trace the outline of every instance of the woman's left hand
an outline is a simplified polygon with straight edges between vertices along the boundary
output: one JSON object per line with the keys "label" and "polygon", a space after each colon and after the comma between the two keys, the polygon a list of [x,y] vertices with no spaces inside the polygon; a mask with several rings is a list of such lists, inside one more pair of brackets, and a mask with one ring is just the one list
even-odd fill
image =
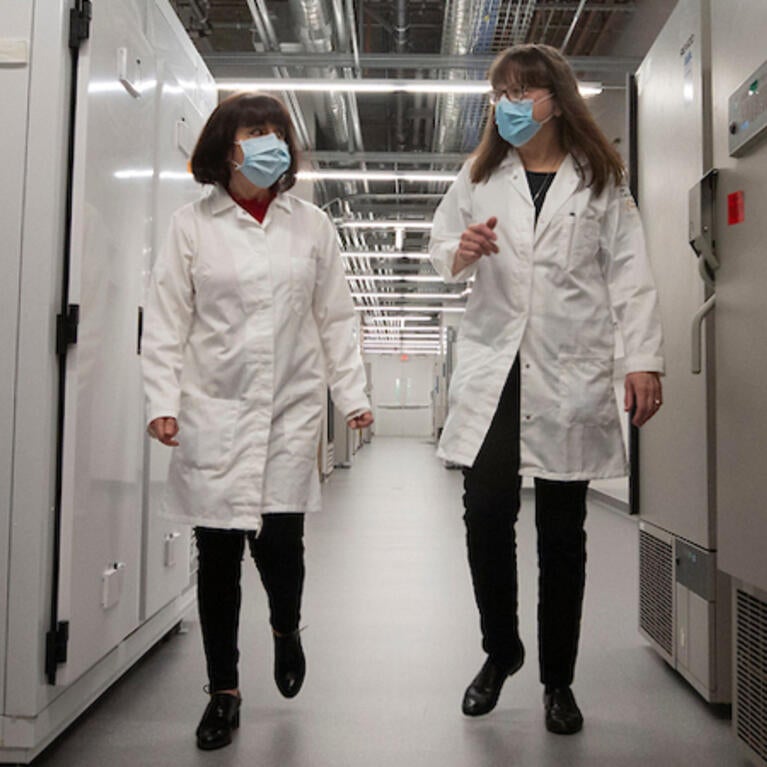
{"label": "woman's left hand", "polygon": [[627,412],[635,411],[631,423],[639,428],[645,423],[658,411],[662,404],[662,388],[659,374],[655,372],[636,372],[625,375],[625,390],[624,405]]}
{"label": "woman's left hand", "polygon": [[368,427],[373,423],[374,419],[372,412],[368,410],[363,412],[360,414],[347,420],[347,425],[353,429],[362,429]]}

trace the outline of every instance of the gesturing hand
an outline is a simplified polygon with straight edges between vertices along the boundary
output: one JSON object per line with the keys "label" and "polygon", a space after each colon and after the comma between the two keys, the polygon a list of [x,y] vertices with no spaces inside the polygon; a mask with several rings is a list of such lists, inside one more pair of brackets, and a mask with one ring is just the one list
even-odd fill
{"label": "gesturing hand", "polygon": [[174,439],[178,432],[178,425],[175,417],[160,417],[151,421],[147,429],[150,436],[158,440],[163,444],[170,446],[178,446],[179,442]]}
{"label": "gesturing hand", "polygon": [[499,252],[496,242],[497,236],[494,231],[498,221],[497,217],[490,217],[485,223],[471,224],[461,235],[459,246],[455,256],[452,270],[454,275],[479,259],[481,256]]}
{"label": "gesturing hand", "polygon": [[625,378],[625,389],[624,406],[628,413],[635,407],[632,424],[639,427],[648,421],[658,410],[662,404],[662,389],[659,374],[654,372],[637,372],[627,374]]}

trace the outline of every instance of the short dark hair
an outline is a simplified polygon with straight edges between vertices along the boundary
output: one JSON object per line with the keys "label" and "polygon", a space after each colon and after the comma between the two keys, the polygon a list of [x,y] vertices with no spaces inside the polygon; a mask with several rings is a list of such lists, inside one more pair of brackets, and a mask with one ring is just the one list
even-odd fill
{"label": "short dark hair", "polygon": [[291,162],[287,171],[270,189],[275,193],[286,191],[295,184],[299,155],[295,134],[287,109],[280,100],[269,94],[246,92],[234,94],[222,101],[210,115],[199,137],[191,158],[191,167],[195,180],[202,184],[219,184],[225,188],[229,185],[232,170],[228,157],[234,143],[236,133],[239,128],[270,124],[281,131],[290,151]]}

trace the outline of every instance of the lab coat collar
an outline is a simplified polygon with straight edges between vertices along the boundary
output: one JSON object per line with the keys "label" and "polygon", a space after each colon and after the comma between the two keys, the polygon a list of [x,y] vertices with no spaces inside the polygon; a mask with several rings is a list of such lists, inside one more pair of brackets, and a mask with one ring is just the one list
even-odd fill
{"label": "lab coat collar", "polygon": [[[219,185],[215,185],[211,190],[207,197],[212,215],[217,215],[237,205],[230,195],[228,191]],[[288,213],[291,211],[291,207],[288,196],[283,193],[278,195],[271,201],[270,208],[276,207]],[[267,218],[270,213],[267,212]]]}

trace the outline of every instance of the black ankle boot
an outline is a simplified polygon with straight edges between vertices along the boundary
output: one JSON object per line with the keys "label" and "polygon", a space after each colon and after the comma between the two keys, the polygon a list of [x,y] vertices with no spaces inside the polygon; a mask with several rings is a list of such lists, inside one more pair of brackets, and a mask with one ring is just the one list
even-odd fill
{"label": "black ankle boot", "polygon": [[479,716],[488,713],[495,708],[503,685],[507,677],[512,675],[520,669],[524,662],[524,649],[520,646],[520,652],[518,658],[511,667],[501,666],[488,657],[482,667],[465,692],[462,705],[462,712],[468,716]]}
{"label": "black ankle boot", "polygon": [[241,701],[241,697],[225,693],[213,693],[196,731],[197,744],[200,749],[207,750],[218,749],[231,743],[233,730],[239,728],[239,712]]}
{"label": "black ankle boot", "polygon": [[551,689],[544,692],[545,721],[547,730],[557,734],[574,734],[581,730],[583,725],[583,717],[578,707],[572,692],[569,687]]}
{"label": "black ankle boot", "polygon": [[275,645],[274,676],[276,685],[282,695],[287,698],[295,697],[300,690],[304,680],[306,669],[306,663],[300,640],[299,629],[289,634],[280,636],[275,633],[274,638]]}

